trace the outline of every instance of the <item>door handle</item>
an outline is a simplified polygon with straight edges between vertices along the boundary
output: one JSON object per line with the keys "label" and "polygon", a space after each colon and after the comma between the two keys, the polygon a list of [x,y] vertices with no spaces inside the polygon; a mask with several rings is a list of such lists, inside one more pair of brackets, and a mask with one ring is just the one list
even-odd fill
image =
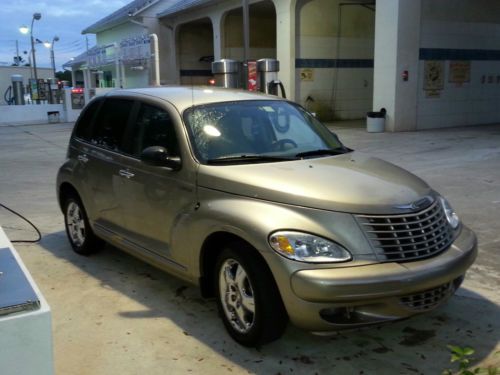
{"label": "door handle", "polygon": [[130,178],[135,176],[135,174],[129,171],[125,170],[119,170],[119,175],[128,179],[130,179]]}
{"label": "door handle", "polygon": [[89,161],[88,157],[84,154],[80,155],[78,155],[77,159],[82,162],[85,163],[87,163]]}

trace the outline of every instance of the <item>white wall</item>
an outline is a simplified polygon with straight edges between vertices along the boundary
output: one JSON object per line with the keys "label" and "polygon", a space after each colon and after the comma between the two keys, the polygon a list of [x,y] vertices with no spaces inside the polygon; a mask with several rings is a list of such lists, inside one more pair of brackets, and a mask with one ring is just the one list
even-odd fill
{"label": "white wall", "polygon": [[31,105],[20,105],[0,106],[0,125],[15,124],[35,124],[48,123],[48,116],[47,112],[58,111],[60,116],[60,122],[66,122],[64,108],[63,104],[42,104],[38,105],[34,104]]}
{"label": "white wall", "polygon": [[[300,80],[301,67],[296,68],[297,79],[296,92],[296,101],[306,105],[306,99],[309,95],[315,102],[308,105],[309,109],[317,112],[321,118],[328,119],[332,118],[347,119],[363,118],[367,111],[371,110],[373,87],[373,67],[354,67],[358,64],[365,64],[373,61],[375,12],[360,6],[342,6],[342,12],[340,32],[338,19],[339,11],[339,0],[314,0],[310,1],[298,1],[297,8],[296,28],[297,34],[297,59],[312,59],[305,65],[311,65],[313,72],[313,81]],[[352,60],[347,66],[338,68],[332,67],[333,61],[337,59],[347,59]]]}
{"label": "white wall", "polygon": [[139,25],[129,22],[125,23],[96,34],[96,45],[106,45],[121,41],[123,38],[139,35],[145,34],[145,28]]}
{"label": "white wall", "polygon": [[[429,49],[444,49],[432,58],[439,57],[444,63],[444,88],[439,93],[439,97],[427,98],[424,89],[424,70],[425,60],[421,58],[419,62],[419,75],[417,125],[419,129],[493,123],[500,123],[500,112],[498,108],[500,103],[500,2],[492,0],[422,0],[421,53]],[[459,84],[449,82],[450,62],[456,59],[470,61],[470,82]],[[481,60],[481,53],[496,60]],[[466,54],[467,59],[460,58],[460,53]]]}
{"label": "white wall", "polygon": [[150,86],[150,80],[151,64],[148,64],[147,67],[142,70],[137,70],[133,69],[135,65],[124,65],[122,69],[125,69],[125,83],[124,88],[133,88],[146,87]]}

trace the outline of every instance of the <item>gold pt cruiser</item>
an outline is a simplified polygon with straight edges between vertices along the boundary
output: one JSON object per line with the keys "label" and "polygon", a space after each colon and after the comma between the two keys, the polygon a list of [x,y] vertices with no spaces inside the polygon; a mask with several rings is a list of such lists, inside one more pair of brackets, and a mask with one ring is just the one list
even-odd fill
{"label": "gold pt cruiser", "polygon": [[477,252],[476,236],[461,221],[448,202],[418,177],[392,164],[348,148],[332,133],[299,105],[279,98],[242,91],[197,87],[162,87],[114,91],[91,101],[80,115],[70,140],[66,161],[58,172],[57,192],[71,246],[79,254],[89,254],[99,249],[105,241],[199,287],[203,296],[215,296],[223,322],[230,335],[243,346],[254,346],[278,339],[289,322],[313,332],[340,330],[405,318],[434,309],[448,299],[460,285]]}

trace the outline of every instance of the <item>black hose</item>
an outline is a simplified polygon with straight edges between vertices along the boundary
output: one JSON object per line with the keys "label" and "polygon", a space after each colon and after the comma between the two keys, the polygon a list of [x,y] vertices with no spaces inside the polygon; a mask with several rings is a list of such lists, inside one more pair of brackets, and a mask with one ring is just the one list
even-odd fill
{"label": "black hose", "polygon": [[286,94],[284,86],[282,82],[281,81],[277,81],[280,83],[278,83],[281,90],[282,97],[286,99]]}
{"label": "black hose", "polygon": [[[5,102],[9,105],[13,105],[15,100],[15,99],[12,95],[12,86],[9,86],[6,90],[4,94],[4,98]],[[8,95],[9,97],[6,96]]]}
{"label": "black hose", "polygon": [[15,211],[0,203],[0,206],[22,219],[32,226],[37,233],[38,237],[36,240],[14,240],[10,242],[14,243],[36,243],[40,241],[42,236],[39,230],[32,222],[22,215]]}

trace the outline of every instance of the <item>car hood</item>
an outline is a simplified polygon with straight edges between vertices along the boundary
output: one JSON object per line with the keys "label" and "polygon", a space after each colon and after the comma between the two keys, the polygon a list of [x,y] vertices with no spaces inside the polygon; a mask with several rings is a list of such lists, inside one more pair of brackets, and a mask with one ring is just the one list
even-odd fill
{"label": "car hood", "polygon": [[310,159],[265,163],[230,165],[200,165],[198,180],[198,186],[242,196],[311,208],[356,213],[378,214],[401,213],[406,211],[394,206],[407,205],[433,193],[429,186],[422,180],[404,169],[382,160],[357,152],[351,152],[346,154]]}

